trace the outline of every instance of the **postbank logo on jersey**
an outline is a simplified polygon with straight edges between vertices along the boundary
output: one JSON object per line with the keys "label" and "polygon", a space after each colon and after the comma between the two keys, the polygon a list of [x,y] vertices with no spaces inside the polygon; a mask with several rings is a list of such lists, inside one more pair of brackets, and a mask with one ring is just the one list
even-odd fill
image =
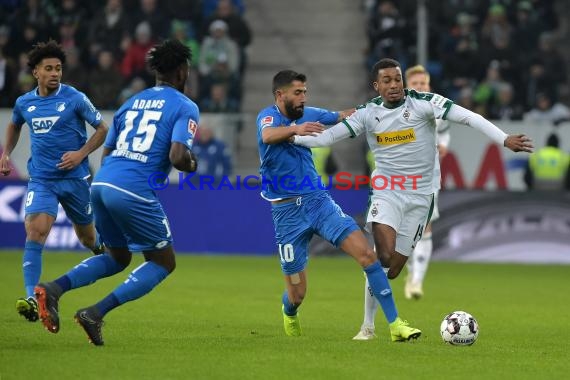
{"label": "postbank logo on jersey", "polygon": [[58,116],[54,116],[52,117],[32,118],[32,128],[33,132],[37,134],[41,134],[49,132],[53,126],[58,121],[60,117]]}
{"label": "postbank logo on jersey", "polygon": [[392,132],[388,132],[376,134],[376,138],[378,145],[392,145],[405,144],[416,141],[416,137],[415,132],[413,128],[409,128],[404,130]]}

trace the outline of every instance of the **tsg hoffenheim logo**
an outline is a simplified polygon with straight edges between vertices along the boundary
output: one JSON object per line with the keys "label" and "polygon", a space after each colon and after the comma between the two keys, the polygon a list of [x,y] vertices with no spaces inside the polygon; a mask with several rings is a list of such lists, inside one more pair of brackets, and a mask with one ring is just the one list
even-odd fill
{"label": "tsg hoffenheim logo", "polygon": [[33,132],[37,134],[41,134],[49,132],[55,123],[59,120],[60,116],[56,116],[52,117],[32,118],[32,128]]}
{"label": "tsg hoffenheim logo", "polygon": [[65,109],[65,103],[63,102],[60,102],[56,103],[56,110],[59,112],[63,112]]}

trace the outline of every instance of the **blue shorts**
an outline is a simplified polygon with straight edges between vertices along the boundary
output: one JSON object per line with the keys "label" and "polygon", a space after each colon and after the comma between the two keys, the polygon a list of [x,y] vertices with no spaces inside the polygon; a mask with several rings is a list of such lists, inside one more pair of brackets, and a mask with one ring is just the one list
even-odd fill
{"label": "blue shorts", "polygon": [[91,192],[91,198],[94,212],[96,216],[95,226],[102,240],[107,247],[116,248],[128,247],[131,252],[140,252],[161,249],[172,245],[172,238],[167,218],[160,203],[156,197],[150,198],[144,198],[127,190],[100,184],[93,184]]}
{"label": "blue shorts", "polygon": [[328,192],[323,191],[297,198],[289,203],[272,204],[272,213],[282,270],[284,274],[288,275],[300,272],[305,269],[308,259],[308,245],[313,235],[317,234],[338,248],[347,236],[360,228],[351,216],[346,215],[330,196]]}
{"label": "blue shorts", "polygon": [[89,184],[86,179],[77,178],[71,179],[39,179],[31,178],[28,184],[28,188],[25,200],[25,215],[44,213],[48,214],[56,218],[58,213],[58,204],[61,204],[71,222],[80,225],[87,225],[93,223],[93,216],[90,198],[90,189]]}

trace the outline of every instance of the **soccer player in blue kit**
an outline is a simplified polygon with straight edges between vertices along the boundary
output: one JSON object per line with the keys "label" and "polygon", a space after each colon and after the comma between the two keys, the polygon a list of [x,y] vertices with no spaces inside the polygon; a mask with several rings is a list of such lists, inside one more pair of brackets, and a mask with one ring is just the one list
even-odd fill
{"label": "soccer player in blue kit", "polygon": [[[37,302],[34,296],[34,288],[39,281],[42,269],[42,250],[58,213],[58,204],[62,205],[74,228],[80,242],[96,254],[102,253],[104,248],[97,238],[93,222],[93,215],[90,201],[88,155],[103,144],[108,129],[99,112],[84,94],[72,87],[61,83],[62,69],[65,62],[65,53],[57,42],[51,40],[46,43],[38,43],[28,54],[28,65],[37,81],[37,88],[19,97],[14,106],[12,119],[8,124],[4,152],[0,160],[0,173],[7,176],[11,171],[10,155],[16,146],[24,123],[30,127],[31,155],[28,161],[29,182],[25,203],[25,219],[26,239],[23,257],[23,267],[24,283],[27,297],[16,300],[16,310],[32,323],[38,319]],[[87,140],[85,121],[95,128],[95,133]]]}
{"label": "soccer player in blue kit", "polygon": [[154,172],[168,173],[172,166],[181,171],[194,172],[197,168],[197,161],[191,150],[199,119],[198,106],[183,94],[189,68],[190,49],[176,40],[167,40],[151,49],[148,55],[148,63],[156,76],[156,86],[139,92],[124,103],[116,113],[104,145],[103,163],[92,184],[92,196],[93,208],[96,215],[96,227],[109,252],[102,255],[90,257],[54,281],[38,284],[35,289],[40,318],[48,331],[56,334],[59,330],[58,302],[61,295],[70,290],[91,284],[100,279],[121,272],[129,265],[133,252],[142,252],[146,261],[131,272],[127,279],[100,302],[76,312],[75,319],[83,328],[94,345],[103,345],[102,331],[103,317],[111,310],[127,302],[140,298],[149,292],[169,275],[175,268],[175,257],[168,220],[155,193],[149,184]]}
{"label": "soccer player in blue kit", "polygon": [[298,309],[304,299],[307,288],[307,277],[305,269],[308,261],[308,244],[314,233],[319,235],[354,258],[363,268],[369,281],[371,289],[381,305],[390,327],[392,341],[406,341],[421,336],[421,331],[410,326],[398,316],[390,285],[374,251],[370,248],[364,235],[352,217],[345,214],[319,182],[312,158],[310,149],[290,144],[291,138],[296,135],[303,136],[321,132],[324,125],[335,124],[355,110],[332,112],[322,109],[305,106],[307,88],[305,75],[289,70],[277,72],[273,79],[273,90],[275,104],[262,110],[257,116],[258,144],[261,164],[260,171],[263,182],[261,196],[271,202],[272,213],[282,270],[284,274],[287,288],[282,297],[282,309],[285,333],[289,336],[301,336],[302,332],[298,316]]}

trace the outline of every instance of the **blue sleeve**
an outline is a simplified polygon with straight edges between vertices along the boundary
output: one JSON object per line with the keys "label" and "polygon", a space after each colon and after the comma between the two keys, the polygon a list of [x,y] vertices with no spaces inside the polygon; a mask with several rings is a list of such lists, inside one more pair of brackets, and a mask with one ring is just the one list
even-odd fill
{"label": "blue sleeve", "polygon": [[104,143],[104,147],[106,148],[115,149],[116,147],[116,140],[118,135],[117,130],[119,125],[117,121],[116,116],[113,120],[113,124],[110,126]]}
{"label": "blue sleeve", "polygon": [[76,113],[85,121],[92,126],[96,128],[101,122],[102,116],[98,110],[94,106],[84,93],[80,93],[76,97]]}
{"label": "blue sleeve", "polygon": [[339,118],[339,113],[325,109],[312,107],[306,109],[306,112],[310,113],[309,118],[306,119],[309,121],[317,121],[325,125],[332,125],[337,123]]}
{"label": "blue sleeve", "polygon": [[199,113],[197,107],[188,106],[181,110],[177,118],[173,127],[171,142],[178,142],[185,145],[188,149],[192,148],[194,138],[198,127],[199,117]]}
{"label": "blue sleeve", "polygon": [[271,127],[280,126],[280,120],[272,109],[266,109],[261,111],[258,115],[257,120],[257,129],[260,131],[264,129],[266,127]]}
{"label": "blue sleeve", "polygon": [[12,122],[17,125],[20,126],[24,124],[25,122],[25,120],[22,115],[20,108],[21,108],[19,103],[21,102],[17,101],[14,107],[12,115]]}

